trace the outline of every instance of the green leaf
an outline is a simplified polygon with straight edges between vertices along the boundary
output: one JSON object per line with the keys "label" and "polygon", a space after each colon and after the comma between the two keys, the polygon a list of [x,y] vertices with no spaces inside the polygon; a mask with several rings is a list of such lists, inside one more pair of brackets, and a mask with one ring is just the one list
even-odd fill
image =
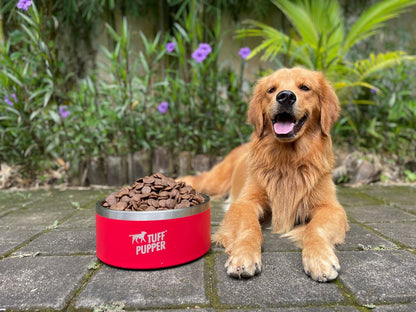
{"label": "green leaf", "polygon": [[110,35],[113,39],[114,41],[119,42],[121,41],[121,36],[117,34],[117,33],[107,22],[105,25]]}
{"label": "green leaf", "polygon": [[416,4],[416,0],[384,0],[373,5],[360,14],[359,18],[353,25],[348,33],[342,48],[342,53],[347,53],[356,43],[377,33],[384,26],[387,21],[396,17],[402,13],[408,8]]}
{"label": "green leaf", "polygon": [[50,109],[49,114],[54,122],[57,123],[59,123],[61,119],[60,118],[59,114],[52,110],[51,111]]}

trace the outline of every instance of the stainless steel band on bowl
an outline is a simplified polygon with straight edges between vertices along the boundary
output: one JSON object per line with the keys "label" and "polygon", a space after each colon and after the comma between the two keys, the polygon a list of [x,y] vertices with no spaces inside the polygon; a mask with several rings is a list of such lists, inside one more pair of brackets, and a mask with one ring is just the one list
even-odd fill
{"label": "stainless steel band on bowl", "polygon": [[198,214],[203,212],[209,209],[209,203],[210,197],[204,194],[201,194],[205,199],[204,203],[193,206],[186,208],[172,209],[157,211],[120,211],[114,210],[104,207],[101,205],[104,200],[101,200],[96,203],[96,213],[101,216],[107,218],[119,220],[138,221],[154,221],[172,219],[181,218]]}

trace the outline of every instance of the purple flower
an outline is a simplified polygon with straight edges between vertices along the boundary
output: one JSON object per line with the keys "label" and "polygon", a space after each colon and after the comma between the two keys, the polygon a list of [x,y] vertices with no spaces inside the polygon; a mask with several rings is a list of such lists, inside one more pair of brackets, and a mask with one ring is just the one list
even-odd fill
{"label": "purple flower", "polygon": [[25,11],[27,11],[29,6],[33,5],[31,0],[19,0],[18,5],[17,3],[17,8],[21,9]]}
{"label": "purple flower", "polygon": [[251,51],[249,47],[244,47],[242,48],[241,48],[238,54],[240,55],[242,59],[245,59],[250,55]]}
{"label": "purple flower", "polygon": [[15,93],[14,93],[10,95],[12,96],[10,97],[14,100],[13,101],[7,96],[4,97],[4,99],[5,103],[11,106],[14,106],[14,103],[17,103],[17,97]]}
{"label": "purple flower", "polygon": [[166,45],[166,49],[168,53],[170,53],[174,51],[175,49],[175,42],[168,42]]}
{"label": "purple flower", "polygon": [[378,93],[378,90],[374,88],[371,88],[370,91],[371,93],[376,94]]}
{"label": "purple flower", "polygon": [[192,54],[192,58],[198,63],[200,63],[206,59],[207,55],[204,51],[202,51],[199,49],[195,50]]}
{"label": "purple flower", "polygon": [[212,49],[209,44],[205,43],[200,43],[198,48],[193,52],[192,57],[197,63],[200,63],[205,60],[208,55],[212,50]]}
{"label": "purple flower", "polygon": [[198,49],[199,50],[202,52],[204,52],[207,56],[212,50],[212,49],[208,43],[200,43]]}
{"label": "purple flower", "polygon": [[158,110],[161,114],[165,114],[168,110],[168,106],[169,106],[168,102],[161,102],[158,107]]}
{"label": "purple flower", "polygon": [[60,106],[59,110],[59,114],[62,118],[66,118],[70,115],[70,111],[69,111],[67,106],[65,105],[61,106]]}

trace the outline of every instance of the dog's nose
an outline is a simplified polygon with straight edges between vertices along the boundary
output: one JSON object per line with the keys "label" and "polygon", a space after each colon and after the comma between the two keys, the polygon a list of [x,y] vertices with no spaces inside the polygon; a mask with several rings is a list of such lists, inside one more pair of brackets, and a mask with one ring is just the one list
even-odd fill
{"label": "dog's nose", "polygon": [[296,95],[292,92],[288,90],[283,90],[276,95],[276,101],[283,105],[293,105],[296,101]]}

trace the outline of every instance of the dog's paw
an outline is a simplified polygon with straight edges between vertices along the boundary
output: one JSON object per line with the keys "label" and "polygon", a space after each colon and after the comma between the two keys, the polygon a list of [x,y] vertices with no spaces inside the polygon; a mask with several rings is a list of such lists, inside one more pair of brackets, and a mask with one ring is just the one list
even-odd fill
{"label": "dog's paw", "polygon": [[314,280],[320,282],[327,282],[333,280],[338,276],[338,272],[340,268],[339,262],[332,248],[323,246],[318,246],[321,248],[304,248],[302,252],[302,260],[305,273],[309,276]]}
{"label": "dog's paw", "polygon": [[239,279],[244,278],[250,278],[260,273],[261,271],[261,252],[233,252],[229,257],[225,265],[226,270],[228,275],[235,278]]}

